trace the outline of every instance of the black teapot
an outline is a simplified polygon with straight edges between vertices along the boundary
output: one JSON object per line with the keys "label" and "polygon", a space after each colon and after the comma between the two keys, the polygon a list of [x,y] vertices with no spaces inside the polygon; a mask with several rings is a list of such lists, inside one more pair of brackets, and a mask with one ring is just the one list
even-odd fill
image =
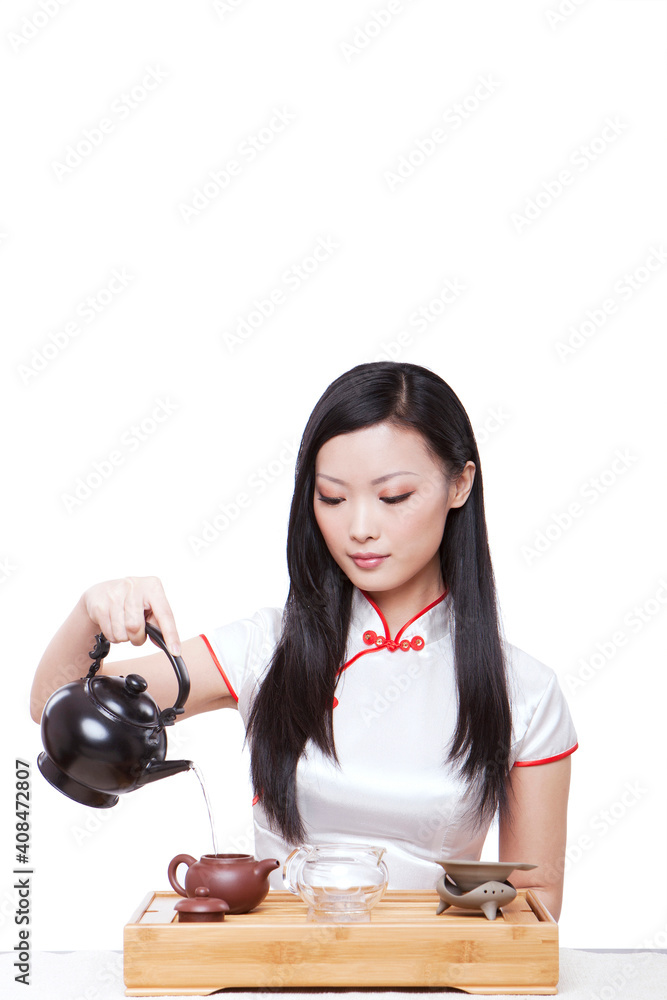
{"label": "black teapot", "polygon": [[96,647],[88,654],[93,661],[87,676],[57,689],[46,702],[41,719],[41,736],[45,751],[40,753],[37,762],[42,775],[57,789],[72,799],[88,806],[103,808],[114,806],[118,801],[118,794],[131,791],[148,783],[190,769],[192,761],[165,761],[167,743],[165,727],[174,723],[177,715],[182,714],[190,689],[189,675],[181,657],[170,654],[159,629],[146,623],[146,633],[167,655],[175,671],[179,686],[176,703],[162,712],[147,691],[147,681],[137,673],[124,676],[96,675],[102,660],[109,652],[110,644],[102,632],[96,635]]}

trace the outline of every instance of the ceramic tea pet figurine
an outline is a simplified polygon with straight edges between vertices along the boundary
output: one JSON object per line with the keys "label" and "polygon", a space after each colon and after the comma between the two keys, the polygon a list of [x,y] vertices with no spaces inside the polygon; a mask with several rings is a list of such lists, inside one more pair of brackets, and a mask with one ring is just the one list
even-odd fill
{"label": "ceramic tea pet figurine", "polygon": [[498,908],[511,902],[517,895],[516,890],[509,881],[502,882],[492,881],[486,882],[474,889],[464,892],[445,874],[437,883],[437,890],[441,900],[435,914],[439,914],[452,905],[470,909],[481,909],[487,918],[493,921],[496,917]]}
{"label": "ceramic tea pet figurine", "polygon": [[533,870],[537,865],[526,863],[496,862],[478,862],[449,859],[438,862],[446,872],[437,883],[436,888],[441,900],[435,913],[440,914],[452,905],[469,909],[480,909],[488,919],[495,920],[499,908],[510,903],[516,898],[517,892],[515,888],[506,878],[515,870]]}
{"label": "ceramic tea pet figurine", "polygon": [[[229,913],[234,914],[249,912],[260,904],[269,892],[269,874],[281,865],[277,859],[256,860],[253,856],[238,854],[203,855],[199,861],[189,854],[180,854],[172,859],[168,867],[168,878],[173,889],[182,896],[191,898],[195,896],[199,887],[207,888],[209,896],[226,901],[229,906]],[[188,866],[184,887],[179,883],[176,873],[178,866],[183,863]]]}

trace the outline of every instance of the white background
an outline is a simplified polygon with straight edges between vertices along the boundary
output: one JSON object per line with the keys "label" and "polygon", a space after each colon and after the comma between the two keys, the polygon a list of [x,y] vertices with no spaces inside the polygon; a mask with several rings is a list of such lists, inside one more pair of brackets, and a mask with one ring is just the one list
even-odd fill
{"label": "white background", "polygon": [[[459,394],[479,435],[491,545],[507,637],[557,671],[576,723],[561,945],[580,947],[666,946],[665,882],[664,665],[667,558],[664,537],[664,293],[667,256],[665,102],[667,4],[661,0],[596,0],[544,3],[376,3],[239,0],[235,3],[44,3],[5,0],[2,8],[0,273],[3,286],[3,469],[0,590],[5,718],[1,737],[0,948],[14,945],[13,759],[32,760],[33,946],[46,949],[121,948],[123,925],[150,889],[167,888],[166,867],[173,854],[211,851],[204,804],[194,774],[182,774],[126,796],[109,812],[84,809],[55,792],[38,774],[39,730],[27,714],[31,677],[45,647],[86,586],[115,576],[157,574],[163,582],[183,638],[285,601],[285,540],[296,447],[311,409],[330,381],[358,362],[387,356],[431,367]],[[192,757],[208,777],[222,851],[248,847],[250,796],[240,721],[233,711],[191,719],[169,731],[169,757]],[[197,554],[191,542],[242,491],[250,503]],[[277,289],[285,299],[234,346],[228,335]],[[242,167],[224,189],[210,179],[234,158]],[[95,473],[113,451],[121,458],[106,480]],[[114,645],[108,662],[121,663],[136,650]],[[449,282],[464,290],[446,306],[439,297]],[[409,319],[422,306],[431,318],[420,332]],[[252,161],[244,151],[258,134],[266,140]],[[296,265],[305,269],[298,289],[284,275]],[[167,400],[171,414],[159,424],[149,418]],[[336,245],[316,266],[317,241]],[[99,311],[89,323],[83,302],[91,295]],[[270,468],[264,492],[253,485]]]}

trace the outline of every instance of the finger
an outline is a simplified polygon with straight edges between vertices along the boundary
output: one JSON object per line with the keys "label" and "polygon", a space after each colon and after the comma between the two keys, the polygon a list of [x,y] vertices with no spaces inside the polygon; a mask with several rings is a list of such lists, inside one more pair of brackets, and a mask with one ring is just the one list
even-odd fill
{"label": "finger", "polygon": [[110,642],[115,642],[119,641],[115,635],[114,626],[111,619],[109,601],[97,601],[93,600],[88,613],[91,620]]}
{"label": "finger", "polygon": [[150,610],[149,621],[153,621],[161,631],[168,649],[174,655],[181,655],[181,644],[173,613],[165,594],[160,580],[153,577],[148,592],[149,602],[144,601],[144,610]]}
{"label": "finger", "polygon": [[122,596],[116,593],[111,596],[108,613],[111,631],[111,634],[105,633],[110,641],[115,642],[123,642],[128,640],[128,636],[125,619],[124,594]]}
{"label": "finger", "polygon": [[144,603],[144,599],[140,588],[136,586],[135,582],[131,577],[128,581],[129,585],[126,594],[124,606],[124,615],[126,632],[131,643],[136,646],[142,645],[146,641]]}

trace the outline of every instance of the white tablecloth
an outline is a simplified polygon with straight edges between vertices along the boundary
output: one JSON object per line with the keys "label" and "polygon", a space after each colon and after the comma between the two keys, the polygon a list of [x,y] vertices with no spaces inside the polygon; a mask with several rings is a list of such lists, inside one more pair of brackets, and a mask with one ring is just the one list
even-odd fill
{"label": "white tablecloth", "polygon": [[[0,997],[21,1000],[120,1000],[125,994],[123,979],[123,957],[121,951],[80,951],[76,952],[37,952],[31,957],[30,988],[15,982],[14,956],[9,952],[0,953]],[[658,951],[599,952],[561,948],[560,953],[560,977],[558,996],[564,1000],[662,1000],[667,997],[667,953]],[[439,993],[465,995],[462,991],[429,989],[345,990],[309,990],[305,988],[288,991],[236,990],[221,991],[237,1000],[279,995],[297,995],[305,1000],[312,996],[319,1000],[344,994],[345,1000],[368,1000],[375,996],[388,1000],[406,995],[411,1000]]]}

